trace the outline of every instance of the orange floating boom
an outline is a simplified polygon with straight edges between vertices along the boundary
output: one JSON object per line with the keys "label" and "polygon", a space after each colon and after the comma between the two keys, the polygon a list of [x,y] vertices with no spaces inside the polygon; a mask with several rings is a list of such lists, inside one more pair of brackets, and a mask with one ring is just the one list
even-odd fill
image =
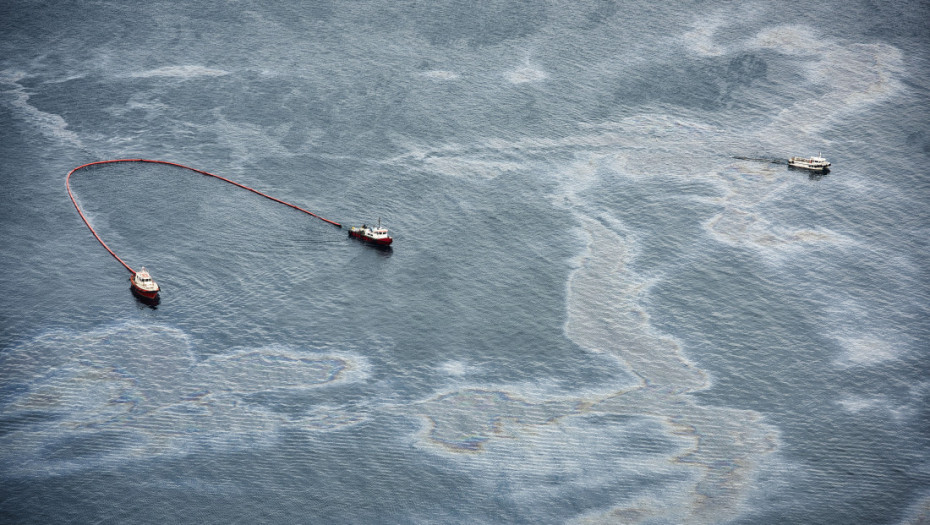
{"label": "orange floating boom", "polygon": [[70,177],[76,172],[84,168],[97,165],[127,162],[160,164],[183,168],[203,175],[212,177],[249,191],[276,202],[290,207],[328,223],[341,228],[341,224],[327,219],[305,209],[226,178],[208,172],[172,162],[158,160],[140,159],[115,159],[109,160],[97,161],[81,165],[69,171],[66,177],[66,187],[70,198],[80,216],[93,235],[104,248],[131,273],[136,274],[136,271],[118,256],[102,239],[94,229],[82,211],[75,198],[70,187]]}

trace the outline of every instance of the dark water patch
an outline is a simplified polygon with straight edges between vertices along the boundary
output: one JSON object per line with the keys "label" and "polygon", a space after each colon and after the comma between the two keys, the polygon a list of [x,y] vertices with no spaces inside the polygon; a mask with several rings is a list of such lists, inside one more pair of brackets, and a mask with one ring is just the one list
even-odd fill
{"label": "dark water patch", "polygon": [[727,56],[694,58],[686,61],[661,62],[645,66],[627,79],[617,79],[622,84],[613,90],[613,102],[621,106],[640,105],[658,103],[669,103],[696,110],[715,111],[745,102],[739,95],[740,90],[766,80],[768,71],[767,61],[760,54],[744,53],[732,58]]}
{"label": "dark water patch", "polygon": [[103,431],[99,432],[92,432],[55,440],[43,446],[40,453],[45,460],[55,462],[61,461],[70,462],[98,456],[112,454],[128,447],[136,442],[137,436],[127,432],[111,431]]}
{"label": "dark water patch", "polygon": [[[580,518],[665,522],[883,522],[915,502],[925,481],[926,368],[918,357],[928,338],[921,210],[926,144],[920,117],[926,36],[913,36],[922,9],[882,8],[905,17],[902,32],[887,32],[866,3],[742,7],[605,2],[566,5],[362,3],[289,3],[239,9],[66,3],[53,8],[21,3],[2,6],[6,65],[0,107],[6,168],[0,216],[2,353],[16,352],[38,376],[78,351],[83,361],[123,366],[136,399],[90,375],[58,388],[78,401],[62,423],[15,404],[27,391],[6,391],[2,428],[12,456],[30,456],[0,482],[2,522],[326,522],[561,523]],[[91,238],[66,199],[61,178],[73,166],[105,155],[166,158],[215,172],[352,223],[384,219],[398,239],[389,258],[230,188],[167,172],[88,172],[78,195],[114,243],[151,269],[166,291],[157,311],[137,307],[120,268]],[[599,399],[632,382],[618,354],[654,351],[639,362],[660,380],[679,365],[665,349],[678,349],[711,379],[700,394],[647,389],[603,403],[602,409],[551,419],[545,399]],[[887,101],[863,112],[853,73],[812,81],[810,67],[842,68],[829,53],[864,51],[863,67],[896,56],[888,42],[904,53],[905,70],[873,75]],[[726,155],[779,158],[814,143],[827,143],[839,169],[814,185],[782,168]],[[573,270],[602,263],[574,314],[600,330],[593,349],[566,339],[567,281]],[[434,445],[410,406],[437,399],[436,417],[454,444],[491,436],[465,455]],[[829,119],[809,126],[778,115],[812,105],[829,109]],[[299,361],[302,348],[358,367],[341,373]],[[574,233],[586,216],[608,230],[589,247]],[[138,453],[112,429],[143,432],[152,445]],[[50,329],[74,335],[25,348],[18,341]],[[465,406],[477,390],[501,393],[488,409]],[[252,351],[288,359],[229,359],[230,353]],[[731,217],[723,234],[705,224],[718,213]],[[176,327],[171,340],[152,334],[151,326]],[[757,132],[775,118],[783,136]],[[689,31],[710,48],[682,45]],[[776,448],[760,428],[781,436]]]}
{"label": "dark water patch", "polygon": [[542,4],[519,4],[496,0],[471,5],[451,1],[429,2],[418,14],[416,19],[418,31],[435,45],[449,45],[462,40],[473,46],[487,46],[497,44],[508,40],[524,38],[538,31],[548,18],[546,7]]}
{"label": "dark water patch", "polygon": [[623,453],[630,456],[649,455],[672,455],[680,448],[681,443],[661,434],[646,430],[651,426],[660,426],[659,422],[642,416],[615,414],[582,415],[587,426],[614,428],[620,440],[618,446],[623,449]]}
{"label": "dark water patch", "polygon": [[13,433],[25,431],[35,425],[46,424],[61,419],[60,415],[47,412],[19,412],[17,413],[8,415],[0,418],[0,437]]}
{"label": "dark water patch", "polygon": [[620,7],[615,0],[598,0],[595,4],[594,8],[589,11],[585,16],[586,20],[593,25],[598,25],[605,22],[614,16],[620,11]]}

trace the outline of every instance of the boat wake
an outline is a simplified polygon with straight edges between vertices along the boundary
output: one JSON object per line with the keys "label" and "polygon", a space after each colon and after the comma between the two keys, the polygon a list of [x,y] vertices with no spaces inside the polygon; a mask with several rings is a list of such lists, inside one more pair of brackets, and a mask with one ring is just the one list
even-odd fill
{"label": "boat wake", "polygon": [[731,158],[741,160],[761,162],[775,164],[785,165],[789,162],[785,159],[766,157],[758,157],[736,156],[731,156]]}

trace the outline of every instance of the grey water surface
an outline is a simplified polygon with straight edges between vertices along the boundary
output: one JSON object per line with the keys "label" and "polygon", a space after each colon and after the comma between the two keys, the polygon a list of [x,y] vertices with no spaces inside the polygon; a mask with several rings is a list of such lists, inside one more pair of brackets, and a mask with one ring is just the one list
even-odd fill
{"label": "grey water surface", "polygon": [[[930,518],[930,395],[928,294],[930,6],[927,2],[566,2],[101,2],[6,2],[0,8],[0,519],[4,523],[823,523],[926,523]],[[143,157],[179,163],[238,181],[346,225],[383,221],[395,238],[392,250],[377,250],[347,237],[345,231],[218,180],[167,165],[124,163],[86,167],[71,178],[74,195],[98,233],[129,265],[147,268],[162,288],[159,305],[144,304],[129,293],[128,272],[95,241],[67,197],[64,175],[84,162]],[[786,168],[784,158],[821,153],[834,164],[823,177]]]}

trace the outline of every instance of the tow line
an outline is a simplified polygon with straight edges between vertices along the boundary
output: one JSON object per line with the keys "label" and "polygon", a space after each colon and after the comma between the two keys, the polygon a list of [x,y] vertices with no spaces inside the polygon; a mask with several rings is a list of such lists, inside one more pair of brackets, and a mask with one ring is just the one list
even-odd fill
{"label": "tow line", "polygon": [[199,174],[215,178],[292,208],[340,228],[341,224],[318,215],[305,209],[229,179],[204,171],[180,164],[166,161],[145,159],[113,159],[93,162],[81,165],[69,171],[66,177],[66,187],[71,200],[83,221],[100,244],[135,277],[137,272],[115,253],[102,239],[92,226],[75,199],[70,186],[70,177],[76,172],[82,169],[97,165],[120,163],[144,163],[159,164],[177,167],[189,170]]}

